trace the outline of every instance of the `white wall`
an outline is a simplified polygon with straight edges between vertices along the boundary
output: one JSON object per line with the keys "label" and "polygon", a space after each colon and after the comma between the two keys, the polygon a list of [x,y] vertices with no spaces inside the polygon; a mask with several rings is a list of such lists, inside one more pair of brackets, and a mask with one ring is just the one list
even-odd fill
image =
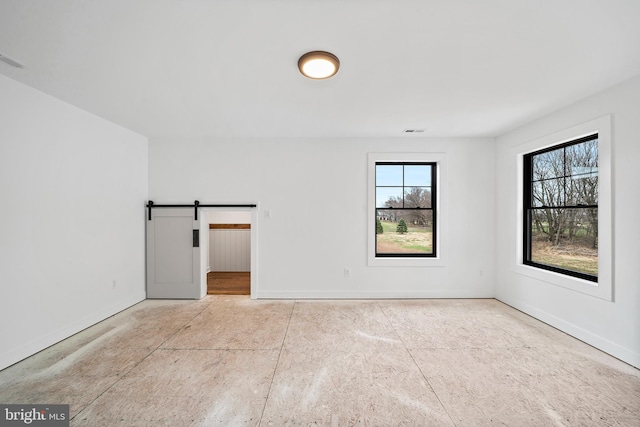
{"label": "white wall", "polygon": [[[209,224],[251,224],[251,212],[247,211],[212,210],[206,212],[206,216]],[[217,209],[215,208],[208,208],[211,209]]]}
{"label": "white wall", "polygon": [[[208,230],[208,266],[207,271],[216,271],[251,272],[251,230],[217,230]],[[214,210],[206,211],[206,217],[209,224],[251,224],[251,211],[243,211],[216,210],[216,208],[209,208]]]}
{"label": "white wall", "polygon": [[[220,203],[259,203],[258,226],[258,289],[251,295],[258,298],[383,297],[492,297],[494,278],[494,139],[422,139],[409,137],[394,139],[258,139],[238,140],[202,139],[151,139],[149,147],[149,196],[156,203],[187,203],[196,199],[203,204]],[[442,239],[446,241],[446,265],[442,267],[367,267],[367,156],[369,152],[428,152],[447,153],[448,180],[442,183],[442,191],[448,192],[447,229],[442,230]],[[351,278],[344,277],[344,268],[351,269]]]}
{"label": "white wall", "polygon": [[251,230],[245,229],[215,229],[210,231],[209,236],[209,263],[210,271],[219,272],[251,272]]}
{"label": "white wall", "polygon": [[[633,365],[640,367],[640,230],[638,226],[640,209],[640,193],[638,189],[638,164],[640,157],[640,80],[639,76],[504,135],[497,139],[496,209],[497,239],[496,261],[497,265],[497,298],[542,320]],[[514,147],[611,113],[612,119],[613,223],[613,283],[614,301],[609,301],[554,285],[519,274],[512,268],[516,238],[516,186],[517,182]]]}
{"label": "white wall", "polygon": [[0,261],[0,369],[18,361],[107,317],[145,298],[144,207],[147,191],[147,139],[1,75],[0,76]]}

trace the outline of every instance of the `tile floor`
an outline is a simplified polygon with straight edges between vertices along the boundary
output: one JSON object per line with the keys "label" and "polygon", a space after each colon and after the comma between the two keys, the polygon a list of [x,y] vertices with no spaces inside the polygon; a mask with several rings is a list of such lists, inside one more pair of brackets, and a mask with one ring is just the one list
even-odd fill
{"label": "tile floor", "polygon": [[0,372],[0,403],[69,403],[73,426],[417,426],[640,426],[640,371],[495,300],[253,301],[245,296],[208,296],[200,301],[145,301],[11,367]]}

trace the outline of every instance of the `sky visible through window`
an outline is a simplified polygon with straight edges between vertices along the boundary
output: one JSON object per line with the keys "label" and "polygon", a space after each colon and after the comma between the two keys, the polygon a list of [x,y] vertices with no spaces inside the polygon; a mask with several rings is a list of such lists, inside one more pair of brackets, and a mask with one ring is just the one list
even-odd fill
{"label": "sky visible through window", "polygon": [[376,207],[379,208],[387,207],[386,203],[390,198],[403,199],[403,187],[414,187],[431,188],[431,165],[376,165]]}

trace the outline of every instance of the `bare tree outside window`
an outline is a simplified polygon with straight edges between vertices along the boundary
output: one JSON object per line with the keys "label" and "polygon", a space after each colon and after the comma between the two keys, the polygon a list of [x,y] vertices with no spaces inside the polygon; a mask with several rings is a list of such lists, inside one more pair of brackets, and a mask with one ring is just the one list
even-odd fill
{"label": "bare tree outside window", "polygon": [[546,267],[593,280],[597,280],[598,268],[598,144],[597,135],[595,135],[525,156],[525,226],[526,230],[525,249],[525,263]]}

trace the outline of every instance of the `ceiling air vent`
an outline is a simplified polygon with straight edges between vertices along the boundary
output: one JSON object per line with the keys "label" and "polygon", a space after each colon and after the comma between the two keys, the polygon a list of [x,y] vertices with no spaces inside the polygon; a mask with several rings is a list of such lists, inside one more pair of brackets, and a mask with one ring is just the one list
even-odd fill
{"label": "ceiling air vent", "polygon": [[406,129],[402,131],[404,132],[402,133],[424,133],[426,129]]}
{"label": "ceiling air vent", "polygon": [[24,68],[24,65],[17,61],[18,60],[13,59],[2,53],[0,53],[0,62],[3,62],[13,67],[18,68]]}

